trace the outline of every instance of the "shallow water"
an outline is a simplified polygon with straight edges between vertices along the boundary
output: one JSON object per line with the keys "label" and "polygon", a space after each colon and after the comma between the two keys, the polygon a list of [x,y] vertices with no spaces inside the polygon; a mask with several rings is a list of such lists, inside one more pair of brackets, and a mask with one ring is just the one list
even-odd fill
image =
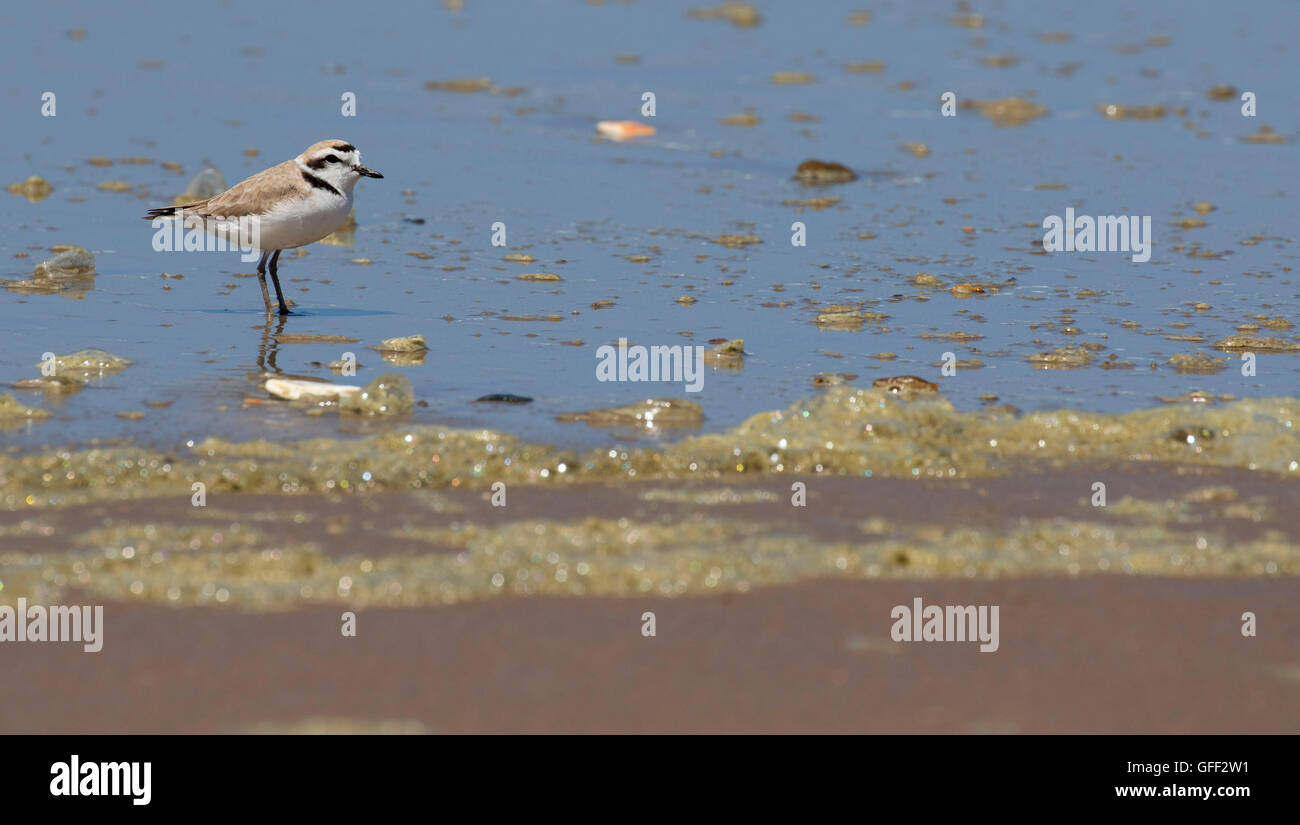
{"label": "shallow water", "polygon": [[[384,429],[265,401],[258,360],[290,375],[335,378],[322,364],[356,352],[362,385],[388,370],[408,376],[422,402],[410,423],[484,427],[578,449],[609,442],[609,433],[554,416],[653,396],[686,397],[703,405],[705,431],[722,432],[754,414],[812,396],[815,373],[854,373],[857,386],[900,373],[928,377],[961,410],[990,403],[1122,413],[1198,388],[1248,399],[1300,396],[1300,354],[1260,354],[1255,377],[1211,345],[1257,314],[1273,321],[1257,333],[1296,342],[1300,289],[1294,271],[1296,143],[1243,143],[1265,123],[1289,139],[1300,131],[1294,81],[1300,13],[1284,2],[1134,8],[1105,2],[1067,11],[1030,3],[989,4],[980,29],[952,25],[952,3],[873,3],[867,25],[851,25],[852,2],[755,4],[764,20],[752,29],[686,16],[693,3],[468,4],[465,10],[373,6],[224,3],[199,32],[167,3],[127,16],[88,3],[4,8],[0,22],[7,151],[0,155],[0,186],[40,175],[54,190],[39,202],[0,191],[0,279],[26,279],[55,243],[84,245],[97,258],[94,282],[52,295],[0,292],[0,383],[35,377],[41,356],[98,347],[135,363],[64,398],[11,391],[54,416],[0,432],[0,444],[20,450],[118,437],[167,450],[205,438],[286,440]],[[352,246],[311,245],[305,258],[283,257],[281,277],[300,314],[266,325],[252,268],[232,253],[154,253],[144,209],[169,202],[208,161],[233,183],[327,136],[352,140],[386,179],[360,183]],[[744,369],[708,369],[702,393],[684,394],[680,384],[599,383],[595,349],[623,337],[636,344],[706,344],[710,338],[744,338]],[[1152,260],[1134,264],[1126,253],[1041,253],[1042,219],[1072,206],[1082,215],[1152,215]],[[1022,126],[1000,127],[969,108],[941,118],[937,97],[950,89],[962,101],[1021,97],[1047,106],[1047,114]],[[620,144],[594,138],[597,119],[638,119],[643,91],[657,95],[656,137]],[[845,163],[860,175],[850,184],[808,189],[791,178],[808,157]],[[419,332],[430,344],[423,366],[392,366],[368,345]],[[1099,345],[1088,367],[1040,371],[1028,356],[1079,344]],[[886,314],[854,331],[813,323],[832,306]],[[1110,121],[1095,109],[1101,103],[1169,106],[1162,119]],[[1179,352],[1228,358],[1218,375],[1180,374],[1167,362]],[[1257,94],[1259,117],[1206,96],[1217,83]],[[426,82],[490,76],[492,92],[429,91]],[[945,352],[984,363],[944,378],[936,365]],[[284,334],[351,336],[350,344],[279,343]],[[531,396],[531,405],[471,404],[489,392]],[[721,234],[757,235],[763,243],[735,248],[711,242]],[[989,285],[987,294],[957,299],[948,288],[963,281]],[[782,204],[826,195],[841,200],[823,211]],[[772,73],[811,72],[807,85],[773,84]],[[40,117],[41,92],[57,93],[57,117]],[[719,119],[753,110],[755,127],[724,125]],[[807,247],[790,245],[793,220],[807,223]],[[357,117],[340,116],[340,95],[356,92]],[[491,246],[493,222],[506,223],[508,246]],[[848,63],[883,61],[882,72],[847,72]],[[518,281],[528,272],[558,273],[560,283]],[[980,58],[1016,54],[1015,66],[989,67]],[[1044,42],[1041,33],[1065,31],[1070,43]],[[535,256],[526,266],[502,260],[510,252]],[[132,185],[125,193],[97,188],[116,179]],[[1134,369],[1101,369],[1112,354]],[[940,286],[917,286],[920,271],[939,278]],[[899,147],[924,142],[928,157]]]}

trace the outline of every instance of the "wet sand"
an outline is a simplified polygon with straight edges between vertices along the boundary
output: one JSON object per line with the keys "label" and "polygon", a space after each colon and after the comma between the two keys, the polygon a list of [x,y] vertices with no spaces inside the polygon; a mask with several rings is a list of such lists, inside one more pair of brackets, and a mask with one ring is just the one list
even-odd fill
{"label": "wet sand", "polygon": [[[400,730],[438,732],[635,732],[1300,733],[1300,618],[1295,580],[1182,580],[1094,577],[966,582],[828,582],[766,589],[745,595],[673,599],[515,599],[430,609],[361,611],[356,638],[341,638],[337,611],[321,609],[271,615],[109,604],[106,648],[95,656],[52,645],[13,646],[0,677],[0,728],[5,732],[228,732],[246,730]],[[1001,649],[985,655],[966,644],[894,643],[888,639],[890,608],[918,596],[927,602],[1001,605]],[[1238,616],[1248,608],[1261,617],[1259,638],[1241,638]],[[642,638],[640,615],[647,610],[657,613],[657,637]]]}
{"label": "wet sand", "polygon": [[[511,486],[508,507],[493,508],[486,490],[279,496],[222,494],[198,510],[181,498],[104,502],[0,515],[8,551],[43,554],[45,579],[69,576],[57,604],[105,604],[105,648],[92,656],[74,645],[5,644],[0,679],[0,732],[759,732],[1152,733],[1300,732],[1300,582],[1291,571],[1300,538],[1296,480],[1242,470],[1132,465],[957,482],[797,477],[682,483]],[[974,643],[896,643],[890,639],[891,609],[920,597],[927,604],[1000,606],[1000,649],[982,654]],[[953,574],[953,529],[970,530],[989,552],[969,577]],[[128,542],[150,557],[144,524],[168,554],[153,566],[98,560]],[[289,591],[279,585],[280,568],[258,566],[238,553],[242,540],[255,555],[278,550],[293,572]],[[645,547],[582,541],[627,519]],[[681,558],[728,567],[713,580],[683,572]],[[394,564],[405,587],[398,596],[369,580]],[[557,585],[554,571],[583,559],[596,568]],[[1105,478],[1112,498],[1104,509],[1090,506],[1090,484]],[[1060,558],[1057,545],[1078,522],[1091,529]],[[808,483],[808,507],[787,506],[794,480]],[[14,578],[10,566],[5,597],[43,592]],[[1089,556],[1088,537],[1103,535],[1116,555]],[[341,635],[341,614],[356,611],[357,636]],[[1241,614],[1257,615],[1258,636],[1242,637]],[[494,565],[512,575],[504,588],[487,583]],[[167,531],[187,523],[189,553]],[[645,611],[655,612],[656,636],[641,635]],[[467,571],[466,584],[451,592],[437,587]],[[1251,564],[1280,564],[1280,574],[1260,575]],[[484,533],[480,543],[453,541],[466,530]],[[1097,558],[1115,558],[1109,573],[1095,575]],[[356,580],[347,590],[332,585],[344,571]],[[898,537],[878,552],[879,529]],[[213,599],[213,583],[229,590],[228,602]],[[145,585],[136,597],[124,585],[136,577]],[[837,553],[857,560],[840,570]],[[516,565],[535,574],[516,581]]]}

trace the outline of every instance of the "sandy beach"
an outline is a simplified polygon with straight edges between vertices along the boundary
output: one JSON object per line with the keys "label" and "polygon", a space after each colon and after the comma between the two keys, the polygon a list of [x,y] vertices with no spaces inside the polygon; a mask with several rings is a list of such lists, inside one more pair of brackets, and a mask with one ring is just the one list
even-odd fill
{"label": "sandy beach", "polygon": [[[1227,545],[1244,560],[1251,541],[1296,547],[1295,485],[1240,471],[1129,467],[1096,472],[1146,504],[1094,509],[1088,502],[1090,472],[957,482],[802,478],[811,490],[808,507],[776,506],[789,480],[516,487],[507,508],[494,508],[483,490],[438,491],[435,498],[398,494],[319,496],[226,496],[205,512],[158,499],[81,505],[44,512],[17,542],[51,562],[57,548],[109,523],[144,524],[166,537],[168,521],[189,524],[189,537],[230,534],[232,522],[259,526],[258,547],[291,547],[307,525],[314,539],[313,564],[357,579],[350,589],[304,593],[279,589],[269,568],[205,568],[231,595],[221,604],[195,581],[176,585],[181,553],[156,568],[133,569],[146,586],[133,598],[122,575],[90,562],[89,588],[67,587],[61,603],[105,603],[104,650],[88,655],[74,645],[8,644],[0,680],[0,730],[7,732],[694,732],[1207,733],[1300,731],[1300,607],[1295,576],[1200,575],[1192,561],[1145,561],[1153,573],[1071,573],[1055,544],[1041,555],[1000,552],[1033,572],[1007,576],[992,558],[969,577],[944,575],[951,561],[919,549],[938,514],[956,519],[990,547],[1004,547],[1029,524],[1099,523],[1136,554],[1153,513],[1165,512],[1168,546],[1193,549],[1196,537],[1232,533]],[[753,580],[690,578],[680,597],[659,594],[676,575],[663,570],[644,593],[631,571],[656,572],[654,554],[678,552],[667,542],[620,563],[608,546],[558,561],[604,558],[604,574],[590,573],[589,596],[566,596],[552,583],[499,588],[488,585],[493,545],[437,546],[418,538],[450,527],[530,525],[589,525],[609,512],[662,525],[714,523],[720,547],[695,547],[695,556],[774,552],[738,524],[770,537],[786,534],[809,556],[824,548],[854,547],[864,561],[844,571],[784,565],[780,576],[756,566]],[[939,605],[998,605],[1001,615],[998,651],[984,654],[972,643],[892,641],[890,610],[918,598]],[[485,582],[442,603],[440,590],[418,590],[422,576],[448,576],[447,568],[420,565],[459,558]],[[366,584],[361,559],[406,561],[403,595]],[[863,536],[860,525],[875,519],[911,538],[913,558],[905,563]],[[341,635],[343,611],[356,612],[356,637]],[[1242,613],[1257,616],[1258,636],[1242,637]],[[401,536],[383,540],[376,524],[400,525]],[[655,613],[655,636],[642,636],[643,613]],[[883,555],[884,570],[867,572],[873,551]],[[5,513],[0,528],[34,521]],[[1291,571],[1296,560],[1277,554],[1275,561]]]}
{"label": "sandy beach", "polygon": [[[826,582],[764,589],[747,595],[670,599],[514,599],[433,609],[361,611],[357,638],[340,638],[337,611],[318,609],[266,616],[193,609],[108,605],[109,644],[95,657],[49,646],[15,647],[0,678],[0,727],[7,733],[214,733],[248,731],[665,733],[669,732],[1086,733],[1300,733],[1296,699],[1300,686],[1300,617],[1294,581],[1085,578],[980,582]],[[931,602],[1001,604],[1002,642],[998,654],[981,654],[970,645],[892,642],[888,637],[890,607],[919,595]],[[1249,607],[1266,627],[1256,639],[1240,637],[1238,615]],[[641,612],[657,613],[657,637],[641,637]]]}

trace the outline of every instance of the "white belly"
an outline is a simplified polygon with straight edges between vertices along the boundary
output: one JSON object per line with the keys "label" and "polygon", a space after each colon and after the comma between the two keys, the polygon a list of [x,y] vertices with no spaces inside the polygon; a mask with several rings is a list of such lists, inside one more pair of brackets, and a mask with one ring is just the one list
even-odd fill
{"label": "white belly", "polygon": [[313,189],[310,198],[284,203],[263,216],[260,225],[260,249],[271,250],[295,248],[318,241],[336,230],[345,223],[353,208],[353,198],[336,195],[320,189]]}

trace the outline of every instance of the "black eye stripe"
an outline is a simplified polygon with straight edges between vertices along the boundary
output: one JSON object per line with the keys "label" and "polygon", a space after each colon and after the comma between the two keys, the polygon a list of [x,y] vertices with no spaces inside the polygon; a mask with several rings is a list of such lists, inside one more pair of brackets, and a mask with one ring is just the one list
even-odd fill
{"label": "black eye stripe", "polygon": [[[330,163],[345,163],[342,159],[335,154],[330,153],[322,156],[318,156],[306,162],[305,165],[309,168],[315,170],[320,170]],[[350,145],[332,147],[335,152],[341,152],[350,151],[355,152],[355,148]]]}

